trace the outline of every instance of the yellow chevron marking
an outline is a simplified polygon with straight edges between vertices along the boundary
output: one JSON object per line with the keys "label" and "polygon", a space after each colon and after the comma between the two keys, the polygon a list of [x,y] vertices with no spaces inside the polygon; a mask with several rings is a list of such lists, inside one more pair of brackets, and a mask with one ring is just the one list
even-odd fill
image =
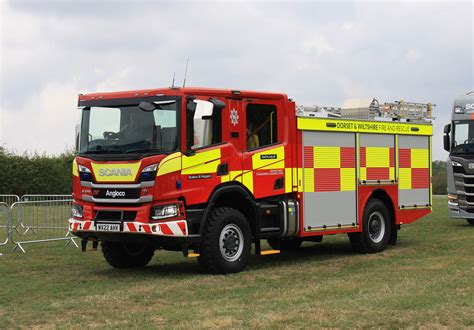
{"label": "yellow chevron marking", "polygon": [[79,176],[78,169],[78,167],[76,159],[74,158],[72,165],[72,172],[73,176]]}
{"label": "yellow chevron marking", "polygon": [[157,176],[161,176],[167,174],[181,170],[181,154],[180,152],[176,152],[167,156],[160,162],[157,173]]}

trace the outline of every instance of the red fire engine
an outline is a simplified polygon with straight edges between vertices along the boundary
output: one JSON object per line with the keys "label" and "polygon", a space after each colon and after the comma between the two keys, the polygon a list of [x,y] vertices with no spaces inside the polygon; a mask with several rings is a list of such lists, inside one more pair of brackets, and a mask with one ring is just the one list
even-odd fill
{"label": "red fire engine", "polygon": [[[78,155],[73,162],[73,209],[69,225],[72,233],[83,239],[83,250],[90,239],[96,247],[101,240],[104,257],[113,267],[137,267],[146,265],[158,249],[182,251],[185,256],[197,256],[200,264],[211,273],[240,272],[246,265],[254,243],[256,254],[262,255],[298,248],[303,241],[321,242],[324,235],[347,234],[354,249],[362,253],[378,253],[397,241],[397,230],[431,212],[431,104],[400,102],[380,104],[376,99],[350,104],[340,108],[298,106],[284,94],[218,89],[173,87],[147,90],[79,95],[78,105],[83,117],[77,131]],[[261,239],[267,240],[272,250],[261,250]]]}

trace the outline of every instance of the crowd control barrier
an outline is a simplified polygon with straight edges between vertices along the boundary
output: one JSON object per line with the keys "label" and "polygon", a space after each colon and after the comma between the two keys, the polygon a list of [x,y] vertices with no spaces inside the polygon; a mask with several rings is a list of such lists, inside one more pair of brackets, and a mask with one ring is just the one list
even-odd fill
{"label": "crowd control barrier", "polygon": [[14,203],[20,201],[20,199],[18,195],[8,194],[0,194],[0,203],[4,203],[9,207]]}
{"label": "crowd control barrier", "polygon": [[[78,247],[70,233],[68,227],[68,218],[70,217],[72,198],[68,195],[63,195],[63,200],[56,197],[62,195],[24,195],[19,201],[12,204],[10,208],[9,233],[9,239],[14,245],[13,251],[18,249],[25,253],[24,245],[28,244],[63,240],[67,240],[67,245],[72,244]],[[48,197],[51,199],[44,199]]]}
{"label": "crowd control barrier", "polygon": [[4,202],[0,202],[0,247],[4,246],[5,245],[9,242],[10,230],[10,208],[8,204]]}

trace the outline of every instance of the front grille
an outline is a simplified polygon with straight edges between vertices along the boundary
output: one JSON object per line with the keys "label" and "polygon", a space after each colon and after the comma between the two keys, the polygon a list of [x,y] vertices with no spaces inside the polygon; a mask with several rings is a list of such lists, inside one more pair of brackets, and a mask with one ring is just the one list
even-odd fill
{"label": "front grille", "polygon": [[460,166],[453,166],[453,172],[456,173],[465,174],[464,168]]}
{"label": "front grille", "polygon": [[117,189],[113,188],[109,189],[105,188],[103,189],[95,189],[92,191],[93,195],[94,198],[107,199],[136,199],[140,198],[140,195],[141,189]]}
{"label": "front grille", "polygon": [[[122,219],[122,211],[104,210],[98,210],[96,214],[95,220],[108,221],[121,221]],[[134,221],[136,217],[137,211],[123,211],[123,221]]]}
{"label": "front grille", "polygon": [[463,180],[465,184],[474,184],[474,178],[464,178],[464,180]]}

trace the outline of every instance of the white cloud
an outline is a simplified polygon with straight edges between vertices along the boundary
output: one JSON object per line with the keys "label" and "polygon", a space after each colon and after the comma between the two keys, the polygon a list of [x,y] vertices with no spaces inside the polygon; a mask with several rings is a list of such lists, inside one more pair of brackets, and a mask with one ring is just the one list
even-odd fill
{"label": "white cloud", "polygon": [[285,92],[301,104],[341,105],[346,98],[376,97],[387,102],[401,99],[437,103],[435,129],[435,158],[445,158],[441,143],[442,126],[448,121],[453,98],[473,88],[473,31],[464,23],[473,21],[472,3],[391,2],[385,3],[364,2],[346,3],[204,3],[198,2],[174,3],[141,1],[133,2],[96,3],[92,6],[83,2],[1,2],[1,61],[0,142],[11,148],[61,153],[65,145],[72,145],[78,93],[170,86],[174,70],[179,85],[182,81],[186,59],[190,58],[188,85],[278,91]]}

